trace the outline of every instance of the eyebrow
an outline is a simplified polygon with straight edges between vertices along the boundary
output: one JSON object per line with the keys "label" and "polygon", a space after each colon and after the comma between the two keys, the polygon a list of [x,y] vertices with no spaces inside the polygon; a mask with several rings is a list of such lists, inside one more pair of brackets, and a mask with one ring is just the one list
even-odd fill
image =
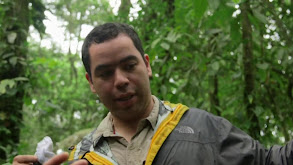
{"label": "eyebrow", "polygon": [[[95,69],[94,73],[98,72],[99,71],[107,69],[112,67],[116,65],[114,64],[100,64],[102,65],[98,65]],[[128,61],[129,61],[133,60],[138,61],[138,58],[137,57],[133,55],[130,55],[124,58],[119,61],[119,64],[124,63]]]}
{"label": "eyebrow", "polygon": [[130,55],[120,60],[119,64],[124,63],[128,61],[134,60],[138,61],[138,58],[137,57],[133,55]]}

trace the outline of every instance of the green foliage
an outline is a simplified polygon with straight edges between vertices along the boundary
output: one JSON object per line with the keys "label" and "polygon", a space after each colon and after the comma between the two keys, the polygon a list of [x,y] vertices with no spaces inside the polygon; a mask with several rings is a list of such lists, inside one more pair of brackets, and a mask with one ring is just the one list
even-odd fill
{"label": "green foliage", "polygon": [[17,78],[9,79],[5,79],[0,81],[0,95],[4,94],[11,95],[13,92],[14,87],[16,87],[17,82],[20,81],[27,81],[29,80],[25,77],[15,77]]}
{"label": "green foliage", "polygon": [[[235,5],[241,1],[200,1],[191,1],[185,0],[175,1],[173,11],[169,11],[171,1],[155,1],[149,0],[144,3],[140,3],[142,9],[139,13],[138,18],[131,22],[140,33],[145,44],[146,52],[150,55],[154,74],[151,84],[153,93],[163,99],[178,102],[204,109],[228,119],[235,125],[248,132],[253,124],[259,125],[261,129],[261,136],[259,140],[266,145],[277,143],[282,143],[292,138],[291,122],[287,120],[292,113],[292,88],[292,64],[292,51],[291,46],[285,43],[292,43],[284,32],[292,25],[288,12],[288,6],[274,2],[263,5],[258,1],[251,2],[252,10],[249,18],[253,27],[253,47],[255,75],[255,91],[247,99],[257,105],[254,110],[254,114],[259,118],[257,124],[247,115],[244,102],[244,81],[243,58],[241,23],[242,19],[239,14],[240,8]],[[283,22],[276,16],[282,13]],[[177,36],[172,40],[168,40],[169,36]],[[272,36],[266,40],[266,35]]]}
{"label": "green foliage", "polygon": [[30,24],[34,26],[38,31],[41,35],[45,33],[45,25],[43,24],[43,20],[45,20],[45,13],[46,8],[42,0],[30,0],[30,6],[31,4],[30,11]]}
{"label": "green foliage", "polygon": [[[293,46],[290,34],[293,28],[292,5],[288,0],[283,3],[264,1],[249,1],[250,10],[248,16],[252,29],[253,79],[254,89],[248,96],[244,96],[245,78],[245,71],[244,64],[245,60],[243,46],[246,42],[243,38],[243,19],[240,6],[245,2],[238,0],[207,0],[150,0],[138,1],[140,9],[137,14],[127,14],[133,6],[125,0],[117,15],[114,15],[106,0],[98,1],[86,0],[82,1],[60,0],[48,3],[36,0],[31,0],[30,15],[30,22],[38,31],[43,32],[44,28],[41,22],[44,18],[44,11],[48,10],[64,22],[66,40],[70,42],[75,40],[82,42],[81,31],[83,25],[93,26],[110,21],[118,21],[131,24],[138,32],[144,45],[145,51],[150,57],[153,74],[151,82],[152,93],[162,99],[174,102],[181,102],[189,106],[203,109],[226,118],[238,127],[250,134],[252,126],[257,125],[261,128],[259,140],[265,145],[282,144],[293,137],[292,122],[293,110]],[[58,142],[59,147],[64,149],[75,143],[69,138],[76,138],[72,134],[83,129],[95,127],[105,115],[107,111],[90,91],[84,76],[84,70],[77,53],[73,50],[79,48],[69,47],[67,54],[61,51],[60,46],[53,44],[52,49],[42,48],[39,44],[32,41],[23,47],[29,47],[28,58],[19,57],[12,51],[5,51],[10,44],[0,42],[0,72],[10,66],[17,66],[21,65],[26,67],[25,76],[18,76],[2,79],[0,83],[0,96],[12,94],[20,88],[27,89],[24,97],[23,124],[18,152],[24,154],[33,154],[37,143],[46,135],[52,136],[54,142]],[[5,34],[12,44],[16,35],[5,30],[8,25],[0,19],[1,35]],[[14,1],[1,0],[0,18],[5,18],[10,5]],[[250,104],[254,103],[253,113],[258,119],[254,120],[248,115],[245,100]],[[8,155],[16,151],[8,147],[6,151]],[[0,118],[7,118],[7,113],[0,113]],[[10,131],[1,126],[0,131]],[[11,21],[16,19],[11,17]]]}
{"label": "green foliage", "polygon": [[[21,143],[26,145],[28,148],[21,148],[20,153],[34,153],[36,145],[44,136],[50,136],[55,143],[62,140],[81,129],[95,127],[106,113],[103,106],[94,102],[97,98],[92,94],[84,77],[84,70],[79,59],[75,59],[74,68],[70,65],[68,54],[66,55],[57,52],[53,50],[47,50],[44,48],[37,47],[37,45],[31,45],[31,48],[38,48],[36,49],[30,49],[30,76],[30,85],[31,87],[27,92],[30,98],[26,98],[27,100],[24,109],[24,122],[26,125],[22,130],[22,137],[29,137],[34,134],[34,138],[22,138]],[[75,144],[67,143],[68,147]],[[73,69],[76,69],[76,76]],[[29,144],[35,144],[34,146],[30,146]]]}

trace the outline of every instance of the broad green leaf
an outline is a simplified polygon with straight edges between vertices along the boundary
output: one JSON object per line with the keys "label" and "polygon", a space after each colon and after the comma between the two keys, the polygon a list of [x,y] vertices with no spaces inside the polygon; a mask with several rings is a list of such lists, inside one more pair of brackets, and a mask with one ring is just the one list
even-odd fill
{"label": "broad green leaf", "polygon": [[207,55],[208,58],[212,57],[213,53],[214,52],[208,52]]}
{"label": "broad green leaf", "polygon": [[13,79],[16,81],[28,81],[29,79],[25,77],[17,77]]}
{"label": "broad green leaf", "polygon": [[230,24],[230,35],[232,41],[234,41],[232,42],[236,44],[239,43],[240,40],[242,36],[240,32],[240,27],[239,20],[237,19],[233,19]]}
{"label": "broad green leaf", "polygon": [[267,70],[269,66],[269,64],[268,63],[259,63],[255,65],[260,69],[265,70]]}
{"label": "broad green leaf", "polygon": [[14,52],[11,52],[3,55],[3,59],[5,59],[14,55]]}
{"label": "broad green leaf", "polygon": [[206,33],[211,34],[217,34],[223,31],[221,30],[223,29],[214,29],[214,28],[206,31],[208,32]]}
{"label": "broad green leaf", "polygon": [[290,6],[291,4],[291,0],[285,0],[286,5]]}
{"label": "broad green leaf", "polygon": [[6,86],[10,86],[8,87],[10,88],[14,87],[15,83],[16,82],[12,79],[5,79],[1,81],[0,84],[4,85],[3,84]]}
{"label": "broad green leaf", "polygon": [[170,65],[172,66],[168,67],[166,75],[166,77],[171,77],[172,75],[173,70],[174,66],[175,65]]}
{"label": "broad green leaf", "polygon": [[277,53],[277,58],[278,60],[282,60],[283,57],[285,53],[284,49],[279,49]]}
{"label": "broad green leaf", "polygon": [[0,83],[0,94],[5,94],[6,92],[6,87],[13,88],[15,85],[15,81],[12,79],[3,79],[5,80],[1,80]]}
{"label": "broad green leaf", "polygon": [[5,120],[7,116],[6,117],[6,113],[2,112],[0,112],[0,120],[4,121]]}
{"label": "broad green leaf", "polygon": [[152,42],[151,47],[153,50],[157,45],[159,41],[160,43],[161,38],[158,38]]}
{"label": "broad green leaf", "polygon": [[160,89],[161,91],[162,96],[166,96],[167,94],[167,87],[164,85],[162,85]]}
{"label": "broad green leaf", "polygon": [[215,10],[219,7],[220,3],[220,0],[208,0],[209,4],[209,7],[214,10]]}
{"label": "broad green leaf", "polygon": [[18,62],[24,66],[27,66],[28,63],[24,61],[20,61]]}
{"label": "broad green leaf", "polygon": [[223,66],[227,65],[226,64],[226,61],[224,60],[220,60],[220,64]]}
{"label": "broad green leaf", "polygon": [[208,7],[208,3],[207,0],[192,0],[193,10],[194,16],[196,20],[194,23],[196,24],[194,25],[198,24],[198,23],[201,19],[206,11]]}
{"label": "broad green leaf", "polygon": [[252,95],[248,95],[248,100],[250,104],[253,102],[253,96]]}
{"label": "broad green leaf", "polygon": [[237,73],[233,74],[232,79],[238,79],[240,76],[241,78],[242,72],[235,72]]}
{"label": "broad green leaf", "polygon": [[15,40],[17,36],[17,33],[13,32],[10,32],[7,36],[8,43],[13,44],[14,44]]}
{"label": "broad green leaf", "polygon": [[166,40],[172,43],[175,43],[177,39],[181,37],[181,35],[180,34],[176,34],[174,31],[170,31],[167,36]]}
{"label": "broad green leaf", "polygon": [[2,84],[0,84],[0,95],[3,94],[7,93],[6,92],[6,86],[5,86]]}
{"label": "broad green leaf", "polygon": [[16,65],[17,61],[17,57],[12,57],[10,58],[9,59],[9,63],[14,66]]}
{"label": "broad green leaf", "polygon": [[164,50],[169,50],[170,49],[170,45],[168,43],[164,42],[160,44],[162,48],[166,49]]}
{"label": "broad green leaf", "polygon": [[253,11],[253,15],[260,21],[265,24],[267,23],[267,19],[266,16],[261,13],[257,10],[255,9],[256,10],[251,10]]}
{"label": "broad green leaf", "polygon": [[220,66],[219,62],[215,61],[217,62],[212,63],[212,68],[214,71],[218,71],[220,67]]}

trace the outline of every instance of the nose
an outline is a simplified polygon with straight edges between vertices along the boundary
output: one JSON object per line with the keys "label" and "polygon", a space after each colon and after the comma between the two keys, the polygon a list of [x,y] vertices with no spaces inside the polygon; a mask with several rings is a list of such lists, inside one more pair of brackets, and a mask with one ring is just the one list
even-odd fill
{"label": "nose", "polygon": [[127,76],[127,73],[126,73],[119,69],[118,68],[115,72],[115,76],[114,85],[117,89],[124,89],[129,84],[129,80]]}

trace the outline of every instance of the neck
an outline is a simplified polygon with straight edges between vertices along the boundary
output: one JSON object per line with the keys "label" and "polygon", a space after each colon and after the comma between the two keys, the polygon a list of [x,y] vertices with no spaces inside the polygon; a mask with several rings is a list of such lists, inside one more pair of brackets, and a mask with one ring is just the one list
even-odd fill
{"label": "neck", "polygon": [[139,115],[132,119],[126,119],[128,120],[122,119],[120,118],[113,115],[112,114],[113,119],[113,123],[115,132],[120,134],[123,137],[129,142],[131,141],[131,139],[135,134],[137,130],[138,124],[141,120],[148,117],[152,110],[154,105],[154,101],[155,100],[151,99],[151,103],[148,109],[146,109],[145,113],[139,116]]}
{"label": "neck", "polygon": [[116,135],[117,133],[123,137],[129,142],[131,141],[131,139],[135,134],[137,130],[138,123],[139,121],[128,122],[128,123],[125,122],[118,119],[113,118],[113,125]]}

